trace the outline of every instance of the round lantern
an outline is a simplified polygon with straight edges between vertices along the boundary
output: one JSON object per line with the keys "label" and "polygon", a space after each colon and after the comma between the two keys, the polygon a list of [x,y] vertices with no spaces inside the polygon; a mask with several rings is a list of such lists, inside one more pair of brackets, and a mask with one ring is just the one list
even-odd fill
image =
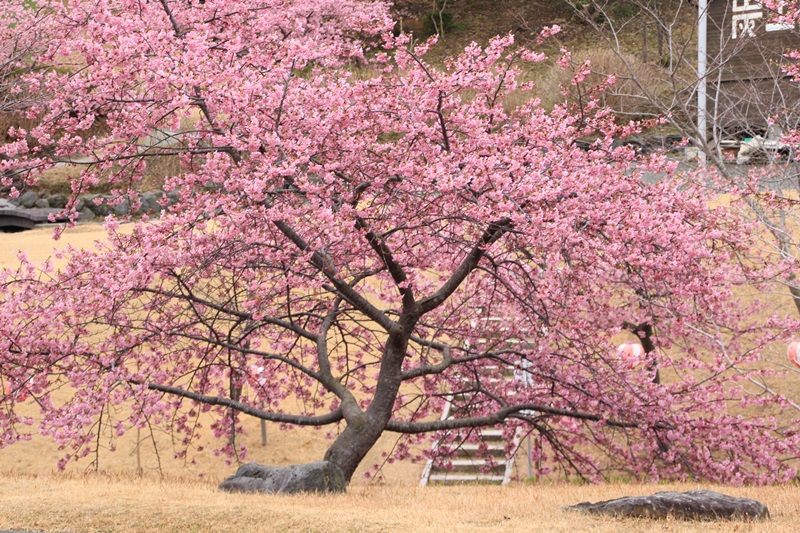
{"label": "round lantern", "polygon": [[[13,392],[13,396],[14,400],[18,402],[24,402],[27,398],[28,394],[25,388],[20,389],[15,392]],[[10,384],[6,381],[3,387],[4,396],[8,397],[12,395],[12,388]]]}
{"label": "round lantern", "polygon": [[794,341],[789,344],[787,351],[787,356],[790,361],[796,366],[800,367],[800,361],[798,357],[800,350],[800,342]]}
{"label": "round lantern", "polygon": [[641,363],[641,359],[644,354],[644,350],[641,344],[634,342],[626,342],[619,345],[617,352],[620,359],[628,362],[628,368],[632,368],[637,364]]}
{"label": "round lantern", "polygon": [[267,380],[262,374],[263,374],[266,368],[262,365],[257,366],[253,364],[250,368],[250,373],[248,379],[250,386],[255,389],[257,388],[262,389],[266,386]]}

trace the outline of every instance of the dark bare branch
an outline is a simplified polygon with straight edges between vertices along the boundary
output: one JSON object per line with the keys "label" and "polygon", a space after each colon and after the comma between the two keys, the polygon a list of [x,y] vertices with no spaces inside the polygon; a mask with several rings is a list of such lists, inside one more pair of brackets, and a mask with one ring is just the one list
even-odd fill
{"label": "dark bare branch", "polygon": [[400,264],[395,261],[393,254],[384,239],[383,239],[373,232],[369,226],[361,217],[356,217],[356,227],[365,232],[365,237],[372,248],[386,267],[392,278],[398,287],[399,292],[403,297],[405,307],[414,307],[415,302],[412,290],[404,285],[408,280],[406,273]]}
{"label": "dark bare branch", "polygon": [[492,222],[464,260],[445,283],[435,294],[422,300],[419,304],[420,313],[424,314],[436,308],[449,298],[452,294],[476,267],[483,256],[487,247],[499,239],[512,228],[511,219],[508,217]]}
{"label": "dark bare branch", "polygon": [[181,38],[184,36],[171,9],[168,4],[167,0],[159,0],[169,20],[172,27],[174,33],[176,37]]}
{"label": "dark bare branch", "polygon": [[432,365],[424,365],[409,370],[402,373],[401,379],[408,380],[427,375],[433,375],[442,373],[454,363],[454,360],[450,352],[450,346],[443,346],[443,359],[440,363]]}
{"label": "dark bare branch", "polygon": [[442,91],[439,91],[438,95],[437,104],[437,108],[436,112],[438,119],[443,138],[443,147],[446,152],[450,152],[451,150],[448,130],[446,125],[445,118],[443,112],[443,101],[444,95]]}
{"label": "dark bare branch", "polygon": [[[210,300],[199,297],[190,291],[187,293],[177,293],[172,291],[153,289],[146,287],[138,288],[138,292],[147,293],[184,300],[202,305],[220,312],[228,314],[241,320],[253,321],[252,313],[237,310],[222,306]],[[275,317],[264,317],[259,319],[258,323],[273,325],[290,331],[306,339],[316,342],[317,336],[293,322],[286,321]]]}
{"label": "dark bare branch", "polygon": [[[341,280],[337,277],[329,256],[325,252],[318,250],[312,253],[310,263],[314,266],[328,278],[337,292],[347,301],[357,309],[376,322],[388,332],[393,332],[399,330],[399,325],[370,303],[349,284]],[[302,251],[306,252],[310,251],[310,245],[291,228],[286,222],[279,220],[274,222],[275,226]]]}
{"label": "dark bare branch", "polygon": [[[305,426],[315,426],[328,425],[341,421],[343,417],[341,409],[337,409],[327,414],[319,416],[295,415],[267,411],[253,407],[231,399],[191,392],[181,388],[152,383],[147,383],[148,389],[185,398],[208,405],[217,405],[227,407],[260,419],[270,421]],[[135,381],[131,381],[132,384],[140,384]]]}
{"label": "dark bare branch", "polygon": [[[634,422],[626,422],[611,420],[607,420],[600,416],[592,414],[544,406],[536,404],[520,404],[503,408],[490,415],[474,417],[456,418],[419,422],[390,421],[386,427],[386,431],[414,434],[436,431],[490,426],[498,424],[524,411],[533,411],[546,415],[557,416],[589,421],[602,422],[607,426],[622,428],[638,428],[641,424]],[[658,424],[655,429],[669,429],[669,426]]]}

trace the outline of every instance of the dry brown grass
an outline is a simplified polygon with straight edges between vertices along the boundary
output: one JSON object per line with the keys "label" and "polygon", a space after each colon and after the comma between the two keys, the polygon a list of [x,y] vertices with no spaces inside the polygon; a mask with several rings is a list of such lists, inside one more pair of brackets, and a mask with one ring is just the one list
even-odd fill
{"label": "dry brown grass", "polygon": [[19,114],[6,111],[2,111],[0,114],[0,144],[5,144],[16,140],[9,135],[10,128],[22,128],[29,131],[36,125],[36,120],[27,119]]}
{"label": "dry brown grass", "polygon": [[567,89],[566,97],[569,102],[575,104],[586,98],[585,91],[589,88],[602,84],[611,75],[616,76],[616,83],[603,92],[599,96],[601,106],[610,108],[623,119],[633,118],[650,118],[661,113],[653,104],[653,98],[661,98],[670,88],[664,71],[657,66],[643,62],[633,54],[619,55],[606,48],[593,46],[572,51],[572,57],[576,67],[588,59],[591,63],[591,73],[579,88],[570,84],[573,73],[554,64],[549,64],[536,70],[531,76],[535,82],[534,92],[542,99],[543,106],[548,109],[563,101],[562,87]]}
{"label": "dry brown grass", "polygon": [[[216,491],[217,481],[162,480],[100,475],[76,476],[32,476],[0,474],[0,528],[30,529],[40,531],[207,531],[222,532],[226,531],[425,532],[511,532],[552,531],[635,532],[655,531],[688,532],[692,531],[795,532],[800,521],[800,511],[796,505],[800,492],[798,487],[733,488],[688,484],[654,485],[547,485],[420,487],[393,485],[352,488],[347,495],[305,495],[289,496],[231,495]],[[700,523],[669,520],[660,522],[643,520],[588,517],[562,511],[561,507],[583,501],[596,501],[624,496],[649,494],[661,490],[693,490],[699,488],[720,490],[735,496],[753,497],[765,503],[771,510],[772,520],[759,523],[737,522]]]}
{"label": "dry brown grass", "polygon": [[68,195],[72,192],[70,183],[72,179],[78,177],[83,169],[76,167],[71,167],[63,166],[50,169],[46,171],[41,175],[33,189],[40,193],[51,194],[63,194]]}
{"label": "dry brown grass", "polygon": [[[55,531],[402,531],[792,531],[800,520],[794,504],[800,494],[800,487],[737,488],[704,486],[734,495],[754,497],[769,505],[774,519],[765,524],[732,523],[704,524],[673,521],[654,523],[644,521],[588,518],[561,512],[560,507],[581,501],[595,501],[627,495],[647,494],[660,490],[690,490],[702,487],[695,484],[669,485],[631,485],[611,484],[595,486],[520,483],[507,488],[483,487],[417,488],[422,465],[407,463],[387,464],[383,471],[384,484],[369,485],[362,474],[395,442],[392,435],[385,436],[357,473],[347,496],[304,496],[290,497],[236,496],[216,493],[215,486],[235,469],[208,452],[195,453],[196,465],[173,459],[169,436],[155,434],[164,479],[157,479],[157,459],[148,433],[142,433],[143,443],[138,447],[135,432],[119,440],[117,453],[102,452],[98,467],[109,474],[84,474],[91,458],[70,465],[67,474],[52,473],[60,453],[50,441],[41,437],[0,450],[0,523],[0,527]],[[252,450],[248,459],[268,464],[284,465],[321,459],[328,444],[323,432],[307,429],[282,432],[270,423],[268,446],[261,447],[257,420],[245,418],[248,434],[239,438]],[[99,225],[87,223],[67,232],[59,243],[51,241],[51,228],[41,228],[13,235],[0,234],[0,266],[14,264],[12,249],[25,248],[32,259],[43,259],[67,242],[83,248],[104,235]],[[778,383],[785,392],[799,391],[800,375],[792,373]],[[775,303],[779,311],[794,312],[785,296]],[[518,461],[518,475],[524,477],[525,461]],[[775,358],[784,358],[783,347],[776,347]]]}

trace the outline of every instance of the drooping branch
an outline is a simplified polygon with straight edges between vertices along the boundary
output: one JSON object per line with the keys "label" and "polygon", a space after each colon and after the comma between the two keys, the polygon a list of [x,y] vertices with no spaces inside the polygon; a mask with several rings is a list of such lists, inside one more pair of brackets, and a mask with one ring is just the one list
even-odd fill
{"label": "drooping branch", "polygon": [[[392,420],[386,426],[387,431],[402,433],[415,434],[437,431],[490,426],[498,424],[525,411],[535,411],[542,414],[589,421],[602,422],[607,426],[621,428],[638,428],[642,424],[635,422],[626,422],[614,420],[608,420],[598,415],[588,413],[556,408],[535,404],[519,404],[503,408],[490,415],[418,422],[408,422]],[[671,429],[668,425],[661,423],[651,426],[657,429]]]}
{"label": "drooping branch", "polygon": [[[227,407],[263,420],[305,426],[319,426],[333,424],[344,418],[340,407],[327,414],[318,416],[296,415],[266,411],[226,398],[192,392],[181,388],[153,383],[147,383],[148,389],[185,398],[208,405],[215,405]],[[136,386],[142,383],[134,381],[129,381]]]}
{"label": "drooping branch", "polygon": [[454,363],[454,359],[451,354],[449,346],[444,346],[442,350],[443,354],[443,360],[437,364],[420,366],[403,372],[400,379],[409,380],[426,375],[433,375],[442,373]]}
{"label": "drooping branch", "polygon": [[500,350],[474,353],[460,357],[455,357],[451,355],[451,347],[444,344],[441,350],[443,353],[443,360],[435,364],[423,365],[404,371],[401,375],[402,380],[410,380],[427,375],[433,375],[440,374],[452,366],[483,360],[490,360],[505,365],[510,365],[509,361],[503,359],[502,355],[513,354],[524,358],[524,354],[516,350]]}
{"label": "drooping branch", "polygon": [[287,357],[276,354],[255,349],[224,341],[212,339],[204,336],[182,333],[176,333],[175,336],[201,342],[244,354],[254,355],[265,361],[270,360],[277,361],[287,365],[318,381],[322,381],[322,376],[310,369]]}
{"label": "drooping branch", "polygon": [[[192,292],[184,293],[177,293],[170,291],[147,288],[137,288],[138,292],[146,293],[184,300],[205,306],[219,312],[228,314],[241,320],[252,321],[253,319],[252,313],[229,308],[204,298],[199,297]],[[291,322],[274,317],[261,317],[258,322],[262,324],[273,325],[285,329],[311,341],[316,342],[317,336],[300,326],[295,322]]]}

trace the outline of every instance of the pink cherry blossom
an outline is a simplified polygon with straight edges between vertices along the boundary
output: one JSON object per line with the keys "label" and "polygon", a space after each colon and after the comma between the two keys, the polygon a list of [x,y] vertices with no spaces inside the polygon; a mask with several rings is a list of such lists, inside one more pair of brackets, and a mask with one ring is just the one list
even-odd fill
{"label": "pink cherry blossom", "polygon": [[[582,107],[564,103],[546,111],[535,98],[510,105],[527,61],[543,59],[505,37],[471,47],[439,68],[387,32],[392,25],[382,4],[347,0],[136,1],[130,0],[38,0],[38,11],[1,10],[26,18],[50,37],[23,62],[51,67],[31,69],[24,78],[38,124],[4,154],[30,183],[55,163],[71,162],[82,170],[71,182],[74,203],[89,187],[102,182],[136,200],[149,166],[162,157],[178,158],[181,167],[164,185],[178,200],[159,216],[133,222],[122,232],[119,219],[106,219],[107,240],[92,249],[68,248],[59,269],[27,261],[3,272],[0,287],[0,380],[36,401],[37,419],[19,416],[19,397],[6,393],[0,401],[0,445],[6,446],[39,431],[64,447],[66,461],[95,452],[98,420],[116,435],[149,425],[171,431],[183,457],[208,429],[220,442],[217,452],[233,460],[247,453],[230,435],[242,431],[241,414],[282,424],[327,427],[333,439],[325,456],[349,477],[385,431],[404,435],[391,459],[415,458],[424,438],[437,438],[442,462],[459,439],[476,439],[475,428],[500,424],[511,435],[517,426],[541,436],[540,471],[595,480],[622,472],[638,479],[699,478],[732,483],[765,483],[792,479],[800,436],[769,416],[744,418],[742,407],[784,405],[781,397],[750,394],[741,384],[769,372],[754,364],[770,344],[784,341],[787,323],[781,316],[760,322],[761,304],[737,296],[783,274],[783,267],[752,260],[753,224],[725,206],[710,207],[707,189],[660,155],[645,156],[613,140],[638,131],[640,123],[618,124],[590,90]],[[665,374],[659,383],[621,365],[612,339],[625,330],[652,344],[645,357]],[[447,395],[459,402],[461,417],[439,420]],[[354,76],[352,66],[374,64],[368,75]],[[199,412],[213,417],[209,429],[197,426]],[[573,82],[583,83],[588,66],[580,65]],[[67,400],[53,401],[56,389],[71,391]],[[509,367],[525,379],[505,379]]]}

